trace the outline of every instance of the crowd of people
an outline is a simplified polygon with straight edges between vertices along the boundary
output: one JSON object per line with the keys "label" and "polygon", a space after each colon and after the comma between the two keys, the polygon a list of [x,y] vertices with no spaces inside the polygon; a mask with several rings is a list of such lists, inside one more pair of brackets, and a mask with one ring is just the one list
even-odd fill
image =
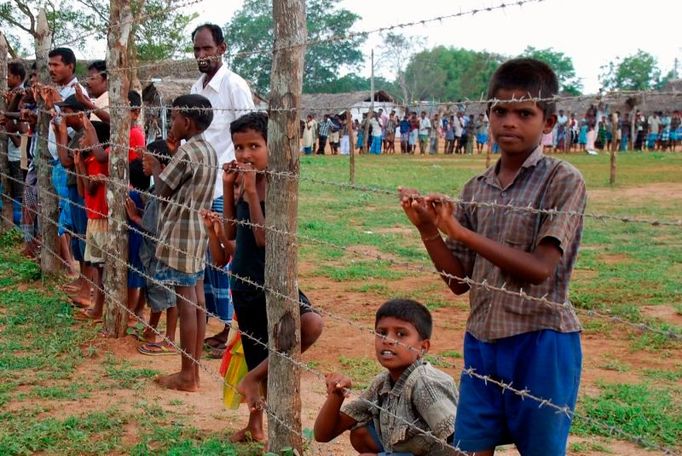
{"label": "crowd of people", "polygon": [[[464,185],[461,200],[488,203],[507,202],[524,207],[546,206],[562,212],[550,218],[523,211],[507,217],[492,216],[493,207],[457,206],[439,194],[422,195],[411,189],[400,189],[400,205],[449,288],[455,294],[469,293],[471,310],[464,342],[464,365],[478,373],[518,385],[571,410],[575,407],[581,369],[580,324],[570,307],[537,306],[522,293],[565,303],[581,237],[582,218],[562,215],[584,212],[586,199],[583,177],[570,164],[543,154],[543,138],[552,137],[552,148],[574,143],[574,115],[555,114],[555,102],[516,101],[521,93],[557,94],[557,77],[547,65],[533,59],[516,59],[505,63],[494,73],[487,95],[500,101],[479,115],[447,114],[368,112],[360,122],[329,114],[319,122],[310,114],[301,126],[303,154],[324,154],[328,143],[333,154],[349,152],[351,129],[357,136],[357,145],[372,154],[395,153],[397,140],[402,154],[436,154],[443,139],[445,154],[472,154],[493,146],[501,155],[496,164]],[[169,135],[147,143],[143,129],[136,123],[142,103],[138,92],[128,92],[130,120],[129,189],[126,208],[129,237],[127,288],[131,328],[138,319],[146,321],[138,349],[143,355],[180,355],[180,371],[156,379],[162,387],[191,392],[201,389],[198,363],[203,356],[223,357],[232,321],[238,320],[248,372],[236,386],[249,406],[248,424],[232,436],[233,441],[264,440],[262,403],[268,372],[268,342],[265,279],[266,210],[265,197],[268,187],[268,115],[255,110],[248,84],[221,62],[227,46],[219,25],[203,24],[190,35],[200,75],[189,92],[173,100]],[[434,322],[427,308],[414,300],[390,299],[375,314],[375,353],[384,370],[358,398],[344,405],[352,380],[341,374],[326,375],[327,398],[316,419],[314,434],[317,441],[328,441],[349,430],[352,445],[359,453],[432,455],[451,450],[442,441],[477,454],[492,454],[496,446],[513,442],[523,454],[564,454],[571,418],[519,396],[501,395],[498,388],[462,373],[458,390],[452,378],[426,362]],[[4,190],[19,202],[26,255],[36,255],[40,249],[39,196],[36,165],[51,167],[52,191],[59,199],[59,256],[75,279],[64,288],[77,308],[77,319],[100,322],[104,304],[103,265],[117,254],[106,246],[110,217],[107,201],[110,122],[106,63],[92,62],[83,85],[75,75],[76,57],[69,48],[56,48],[49,52],[50,84],[39,84],[34,66],[27,71],[19,62],[10,63],[8,101],[1,123],[8,137],[11,187]],[[641,116],[642,144],[655,148],[675,148],[680,115],[676,111],[669,119],[664,115]],[[306,295],[299,290],[302,351],[315,344],[324,324]],[[516,296],[492,293],[446,277],[464,277],[524,291]],[[52,113],[49,132],[41,138],[37,127],[39,106]],[[224,327],[219,333],[205,338],[207,315],[217,316]],[[605,123],[601,116],[587,117],[588,132]],[[156,337],[162,313],[166,313],[165,337]],[[49,159],[37,154],[39,143],[47,144]],[[627,141],[625,132],[611,140]],[[180,354],[175,340],[178,326]]]}
{"label": "crowd of people", "polygon": [[[490,133],[488,113],[465,114],[465,105],[454,114],[448,112],[428,115],[426,111],[416,112],[405,109],[402,117],[393,110],[387,115],[382,108],[375,112],[371,110],[362,114],[362,120],[354,119],[350,126],[345,120],[345,115],[325,114],[322,121],[318,122],[313,112],[301,124],[302,151],[306,154],[324,154],[328,143],[331,155],[348,155],[350,151],[351,130],[355,139],[354,144],[359,153],[382,154],[395,154],[398,141],[401,154],[480,154],[488,150],[499,154],[499,147]],[[647,113],[636,111],[633,118],[630,113],[610,112],[601,104],[590,106],[582,116],[560,110],[556,116],[557,122],[551,131],[543,135],[542,143],[546,152],[584,152],[592,154],[602,150],[610,150],[615,143],[616,150],[677,151],[677,147],[682,138],[682,112],[676,109],[671,112],[655,111]]]}

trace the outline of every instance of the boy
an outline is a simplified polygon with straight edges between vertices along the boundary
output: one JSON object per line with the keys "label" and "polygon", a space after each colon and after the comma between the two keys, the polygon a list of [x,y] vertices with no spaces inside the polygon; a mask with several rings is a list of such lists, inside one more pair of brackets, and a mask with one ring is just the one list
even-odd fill
{"label": "boy", "polygon": [[[265,291],[261,288],[265,282],[265,221],[265,198],[267,186],[267,177],[265,173],[268,163],[267,128],[267,115],[263,113],[251,113],[243,116],[231,123],[230,130],[237,160],[224,165],[223,183],[224,201],[224,240],[237,242],[230,269],[233,274],[230,285],[235,310],[241,331],[251,337],[242,337],[245,358],[249,371],[237,388],[244,397],[249,407],[250,414],[247,426],[233,435],[231,441],[264,440],[260,391],[267,378],[268,368],[268,349],[253,340],[254,338],[267,345],[268,341],[268,330]],[[322,330],[322,318],[312,308],[306,296],[299,291],[301,319],[301,349],[304,353],[318,338]],[[224,244],[225,249],[231,249],[230,245]],[[217,254],[212,258],[221,258]],[[240,279],[245,277],[249,282]]]}
{"label": "boy", "polygon": [[[175,294],[156,281],[145,278],[144,288],[146,301],[151,309],[149,324],[140,337],[146,342],[138,347],[138,352],[150,356],[171,354],[177,354],[175,348],[171,345],[175,340],[175,336],[178,313]],[[158,236],[159,202],[158,198],[148,198],[141,216],[138,206],[130,196],[126,202],[126,211],[130,221],[149,236],[141,236],[141,243],[139,249],[139,258],[146,276],[151,277],[155,276],[159,263],[155,256],[157,244],[155,240]],[[162,170],[170,162],[170,145],[174,145],[173,141],[161,140],[150,143],[147,147],[148,152],[156,155]],[[161,340],[157,339],[156,329],[163,311],[166,311],[166,326],[165,339]],[[148,176],[153,172],[150,168],[143,168],[144,174]],[[153,186],[149,191],[154,193]]]}
{"label": "boy", "polygon": [[180,372],[157,378],[157,383],[166,388],[192,392],[199,389],[199,369],[206,322],[204,307],[205,303],[203,288],[204,262],[208,241],[206,230],[197,211],[211,208],[218,163],[217,154],[211,145],[204,138],[202,134],[212,122],[213,114],[210,101],[201,95],[182,95],[175,99],[172,106],[172,123],[170,134],[175,141],[186,141],[174,154],[169,164],[162,171],[160,162],[149,154],[144,154],[143,160],[146,167],[150,168],[154,177],[156,195],[171,200],[160,204],[159,225],[159,240],[155,254],[159,263],[154,279],[168,286],[173,286],[178,296],[177,303],[180,321],[180,340],[183,351]]}
{"label": "boy", "polygon": [[[102,317],[104,301],[103,282],[104,254],[108,229],[108,207],[106,199],[106,182],[108,174],[108,162],[106,154],[94,153],[88,149],[73,151],[74,168],[76,172],[78,194],[84,199],[86,209],[87,225],[86,224],[84,260],[90,266],[93,276],[95,301],[93,306],[76,317],[99,321]],[[81,113],[68,121],[75,130],[83,130],[83,135],[79,145],[92,148],[97,145],[96,149],[101,149],[94,127],[86,115]],[[64,113],[71,111],[68,107],[64,106]]]}
{"label": "boy", "polygon": [[[419,303],[408,299],[394,299],[386,302],[377,310],[375,321],[375,353],[380,364],[386,368],[358,398],[341,408],[351,386],[351,379],[341,374],[326,374],[327,398],[319,413],[314,426],[315,440],[327,443],[350,428],[351,445],[360,453],[403,455],[429,455],[454,453],[454,449],[444,444],[443,440],[451,441],[457,405],[457,391],[453,379],[448,375],[434,368],[421,358],[429,351],[432,328],[432,318],[428,309]],[[433,433],[437,439],[425,437],[426,432]],[[380,410],[369,403],[381,404]]]}
{"label": "boy", "polygon": [[[501,151],[501,157],[495,165],[466,184],[461,194],[461,201],[496,202],[540,209],[556,209],[564,213],[551,216],[524,211],[502,211],[498,208],[470,205],[454,206],[437,195],[423,198],[413,191],[401,189],[401,204],[411,222],[418,228],[425,246],[437,270],[458,277],[469,277],[477,283],[483,282],[561,303],[567,302],[569,280],[575,263],[582,230],[582,217],[564,214],[568,212],[583,213],[586,202],[585,184],[579,172],[568,163],[542,155],[541,135],[551,132],[555,122],[555,102],[504,101],[524,97],[550,97],[558,92],[557,77],[546,64],[532,59],[514,59],[500,65],[489,85],[488,98],[502,100],[488,107],[492,134]],[[464,365],[480,374],[503,380],[560,406],[575,407],[581,369],[580,323],[571,307],[544,305],[524,298],[473,287],[470,291],[470,312],[464,343]],[[455,443],[462,449],[480,456],[492,455],[497,445],[514,442],[522,455],[564,455],[571,419],[553,409],[515,395],[462,373],[460,386],[461,398],[455,428]],[[458,295],[469,291],[469,286],[461,281],[445,279],[451,290]],[[447,241],[442,240],[439,230],[447,234]]]}

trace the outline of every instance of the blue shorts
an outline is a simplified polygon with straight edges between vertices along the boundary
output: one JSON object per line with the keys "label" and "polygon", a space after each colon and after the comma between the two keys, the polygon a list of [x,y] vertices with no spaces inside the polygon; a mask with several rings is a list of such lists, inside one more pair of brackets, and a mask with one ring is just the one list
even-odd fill
{"label": "blue shorts", "polygon": [[[455,426],[455,443],[464,451],[485,451],[503,444],[514,443],[522,455],[564,455],[572,419],[548,406],[542,406],[535,400],[522,398],[512,392],[502,390],[497,386],[470,376],[463,372],[461,376],[460,395]],[[474,368],[476,373],[509,383],[516,389],[527,389],[533,396],[550,400],[557,406],[575,408],[581,372],[582,355],[579,332],[561,333],[550,330],[541,330],[501,339],[492,343],[481,342],[467,332],[464,341],[464,360],[466,368]]]}
{"label": "blue shorts", "polygon": [[375,444],[379,448],[379,452],[376,456],[413,456],[413,453],[403,452],[385,452],[382,442],[376,430],[373,422],[369,422],[366,426],[367,430]]}
{"label": "blue shorts", "polygon": [[204,270],[194,273],[186,273],[175,269],[159,261],[157,267],[154,279],[168,286],[188,287],[192,287],[196,285],[198,281],[204,279]]}
{"label": "blue shorts", "polygon": [[85,255],[85,241],[87,225],[87,217],[84,199],[79,195],[77,186],[67,186],[68,192],[68,200],[70,208],[71,220],[71,227],[76,235],[71,237],[71,247],[74,259],[79,262],[84,261]]}

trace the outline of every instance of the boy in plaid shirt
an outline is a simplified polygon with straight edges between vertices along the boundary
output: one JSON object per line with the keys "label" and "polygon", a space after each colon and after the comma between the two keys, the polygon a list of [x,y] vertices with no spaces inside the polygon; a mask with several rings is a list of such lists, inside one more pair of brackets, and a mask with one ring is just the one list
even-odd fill
{"label": "boy in plaid shirt", "polygon": [[[401,189],[401,204],[411,222],[418,228],[425,246],[437,270],[458,277],[464,277],[519,293],[515,295],[488,290],[453,279],[444,279],[455,295],[470,292],[470,311],[464,343],[465,367],[530,392],[561,407],[575,408],[581,370],[580,324],[568,300],[568,284],[575,262],[582,232],[582,216],[586,203],[585,183],[579,171],[566,162],[542,155],[542,135],[551,132],[556,122],[554,101],[518,100],[524,97],[547,98],[559,93],[556,74],[546,64],[532,59],[515,59],[500,65],[489,84],[488,99],[501,100],[488,106],[491,132],[501,151],[501,157],[495,165],[466,184],[461,195],[462,202],[494,203],[539,209],[556,209],[562,213],[552,215],[525,210],[508,210],[475,204],[455,204],[439,195],[421,196],[413,190]],[[460,399],[455,427],[455,443],[463,450],[481,456],[492,455],[497,445],[514,443],[523,455],[564,455],[571,418],[547,406],[543,406],[463,373],[460,385]],[[527,295],[560,304],[553,305],[524,298],[521,289]]]}
{"label": "boy in plaid shirt", "polygon": [[155,194],[170,201],[161,201],[159,219],[159,239],[156,249],[156,257],[159,262],[154,279],[175,288],[180,321],[180,339],[182,352],[181,371],[171,375],[159,377],[156,382],[167,388],[195,392],[199,386],[199,367],[196,361],[200,360],[206,325],[205,304],[203,286],[205,252],[208,246],[208,235],[198,211],[210,209],[212,203],[214,184],[217,177],[218,163],[216,151],[204,138],[202,134],[212,122],[213,114],[211,102],[202,95],[182,95],[175,99],[172,106],[172,124],[169,136],[175,141],[186,140],[174,154],[169,164],[162,170],[159,161],[150,154],[144,154],[144,166],[151,170],[154,177]]}

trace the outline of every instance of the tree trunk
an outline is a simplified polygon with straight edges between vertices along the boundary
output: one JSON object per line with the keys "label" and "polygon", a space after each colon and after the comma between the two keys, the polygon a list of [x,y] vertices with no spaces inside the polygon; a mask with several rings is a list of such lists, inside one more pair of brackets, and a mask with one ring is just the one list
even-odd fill
{"label": "tree trunk", "polygon": [[107,201],[109,209],[109,218],[107,244],[104,250],[115,254],[117,259],[107,258],[105,264],[104,287],[107,292],[104,313],[104,327],[106,332],[115,337],[122,337],[126,333],[128,314],[122,304],[127,304],[128,231],[126,221],[125,201],[128,196],[128,157],[130,122],[129,109],[121,107],[128,106],[127,94],[129,86],[126,70],[128,59],[127,47],[132,25],[132,17],[130,0],[110,0],[110,24],[121,24],[117,27],[109,27],[108,40],[107,61],[111,124],[109,163],[109,177],[112,183],[107,186]]}
{"label": "tree trunk", "polygon": [[[2,220],[0,223],[3,233],[13,227],[13,202],[10,197],[11,193],[11,187],[17,185],[9,177],[8,135],[4,134],[4,130],[1,130],[0,137],[0,173],[3,192],[2,195]],[[0,112],[4,112],[7,108],[4,95],[8,89],[7,84],[7,67],[8,45],[4,35],[0,31],[0,96]]]}
{"label": "tree trunk", "polygon": [[[279,455],[284,448],[291,448],[302,455],[301,423],[300,368],[296,363],[300,362],[300,317],[298,304],[297,267],[297,246],[286,233],[297,233],[298,180],[274,177],[270,179],[266,197],[267,225],[275,227],[277,232],[269,229],[266,233],[266,256],[265,283],[267,290],[267,304],[269,343],[270,347],[268,385],[268,442],[269,450]],[[276,50],[273,57],[271,79],[270,114],[268,139],[269,149],[269,168],[276,172],[288,172],[299,175],[299,123],[298,119],[301,97],[306,34],[305,0],[273,0],[273,14],[275,26],[275,48],[282,46],[282,50]],[[273,351],[280,352],[283,356],[275,355]]]}
{"label": "tree trunk", "polygon": [[[50,126],[50,115],[46,113],[44,104],[41,102],[38,106],[38,123],[33,137],[33,141],[38,141],[35,154],[33,158],[37,173],[38,198],[40,205],[40,219],[41,240],[43,247],[41,251],[41,270],[43,274],[55,274],[59,271],[60,261],[54,253],[59,251],[59,244],[57,230],[57,222],[59,217],[58,200],[51,179],[51,167],[52,157],[49,152],[47,140]],[[36,63],[40,81],[45,84],[50,84],[50,79],[48,69],[48,54],[51,47],[51,36],[45,10],[41,9],[38,16],[36,31],[34,38],[35,42]]]}

